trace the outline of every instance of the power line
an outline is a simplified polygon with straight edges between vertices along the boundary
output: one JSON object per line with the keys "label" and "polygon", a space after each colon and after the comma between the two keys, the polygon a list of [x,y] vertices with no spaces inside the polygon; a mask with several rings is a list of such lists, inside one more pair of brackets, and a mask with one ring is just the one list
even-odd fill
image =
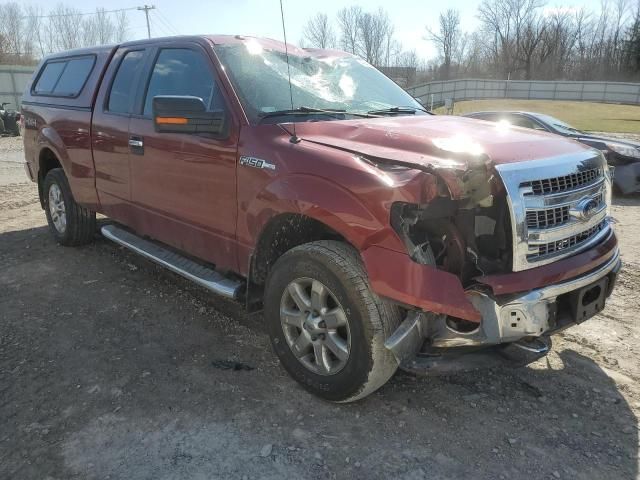
{"label": "power line", "polygon": [[95,15],[109,13],[115,13],[125,11],[136,10],[138,7],[129,7],[131,8],[126,8],[110,10],[102,10],[94,12],[78,12],[62,14],[38,15],[24,16],[20,17],[21,19],[42,18],[54,18],[61,17],[80,16]]}
{"label": "power line", "polygon": [[170,36],[174,34],[164,25],[164,24],[159,21],[159,17],[153,15],[150,19],[151,26],[155,29],[153,30],[156,31],[160,32],[163,36]]}
{"label": "power line", "polygon": [[168,32],[166,33],[170,36],[180,35],[178,33],[158,17],[155,17],[155,23],[161,26],[163,30],[163,31]]}
{"label": "power line", "polygon": [[174,26],[170,20],[159,10],[161,9],[157,9],[156,12],[157,14],[159,19],[168,27],[170,31],[174,32],[175,35],[180,35],[180,33],[178,29],[174,27]]}

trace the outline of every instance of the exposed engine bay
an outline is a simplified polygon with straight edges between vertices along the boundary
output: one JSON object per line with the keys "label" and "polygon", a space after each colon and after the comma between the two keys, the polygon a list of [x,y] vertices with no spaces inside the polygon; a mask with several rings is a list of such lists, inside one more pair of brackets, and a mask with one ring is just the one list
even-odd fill
{"label": "exposed engine bay", "polygon": [[[452,199],[448,196],[438,196],[425,206],[398,202],[391,207],[391,224],[403,241],[412,259],[421,264],[434,265],[438,268],[457,275],[465,288],[471,285],[476,276],[510,271],[512,254],[510,217],[504,191],[498,188],[492,188],[497,194],[489,193],[478,200],[478,196],[457,200]],[[496,182],[495,178],[489,179],[484,178],[485,185],[491,181]]]}

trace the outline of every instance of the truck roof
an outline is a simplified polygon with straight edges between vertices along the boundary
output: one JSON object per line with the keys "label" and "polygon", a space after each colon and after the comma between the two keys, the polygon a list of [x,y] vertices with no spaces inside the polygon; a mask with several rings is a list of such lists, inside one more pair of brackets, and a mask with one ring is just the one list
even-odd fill
{"label": "truck roof", "polygon": [[104,45],[89,47],[75,49],[58,52],[48,55],[43,58],[43,61],[59,58],[63,58],[75,56],[80,56],[90,54],[105,53],[109,54],[109,53],[114,50],[119,46],[116,44],[107,44],[109,45]]}
{"label": "truck roof", "polygon": [[[278,40],[268,38],[240,35],[185,35],[181,36],[162,37],[149,39],[142,39],[116,44],[98,46],[69,50],[49,55],[44,58],[36,69],[33,78],[26,88],[23,98],[23,104],[34,103],[40,104],[45,103],[51,106],[71,106],[82,109],[90,109],[93,105],[94,100],[103,75],[112,57],[118,48],[161,43],[182,42],[207,43],[215,45],[238,45],[250,43],[256,43],[265,50],[274,50],[280,52],[285,52],[285,44]],[[86,82],[79,95],[75,97],[37,94],[33,94],[31,82],[37,81],[44,67],[48,62],[90,55],[95,57],[95,63]],[[340,51],[309,48],[301,48],[287,43],[288,54],[293,56],[310,57],[336,57],[351,56],[350,54]]]}
{"label": "truck roof", "polygon": [[[215,45],[225,45],[242,44],[249,41],[258,43],[265,49],[280,51],[285,52],[285,45],[282,41],[269,38],[244,35],[229,35],[207,34],[205,35],[185,35],[134,40],[117,44],[112,44],[81,48],[54,53],[44,57],[43,62],[54,59],[91,54],[105,54],[108,58],[116,48],[148,44],[161,43],[175,41],[198,41],[207,40]],[[298,47],[289,43],[287,46],[290,55],[337,56],[352,56],[343,51],[329,49],[303,48]]]}
{"label": "truck roof", "polygon": [[[191,35],[164,37],[137,40],[124,43],[118,46],[131,46],[135,45],[180,40],[185,41],[200,41],[205,39],[215,45],[227,45],[242,44],[250,41],[257,43],[265,49],[285,52],[285,45],[282,41],[265,37],[261,37],[246,35],[229,35],[207,34],[205,35]],[[335,56],[352,56],[349,53],[338,50],[309,48],[301,48],[290,43],[287,43],[288,53],[292,55]]]}

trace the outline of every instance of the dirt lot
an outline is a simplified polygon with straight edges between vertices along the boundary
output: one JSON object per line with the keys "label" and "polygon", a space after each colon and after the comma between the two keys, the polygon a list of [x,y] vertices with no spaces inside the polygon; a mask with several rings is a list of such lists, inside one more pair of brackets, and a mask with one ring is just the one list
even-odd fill
{"label": "dirt lot", "polygon": [[[93,245],[75,249],[58,247],[48,234],[34,184],[27,183],[19,158],[19,141],[2,138],[0,142],[0,479],[241,479],[245,478],[556,479],[638,479],[638,415],[640,411],[640,198],[617,199],[613,209],[625,264],[617,289],[604,313],[556,338],[554,352],[528,369],[489,371],[428,379],[399,374],[376,394],[354,405],[330,405],[307,394],[288,377],[271,353],[260,315],[247,317],[240,306],[217,298],[99,237]],[[254,370],[223,370],[217,361],[231,360],[250,365]]]}

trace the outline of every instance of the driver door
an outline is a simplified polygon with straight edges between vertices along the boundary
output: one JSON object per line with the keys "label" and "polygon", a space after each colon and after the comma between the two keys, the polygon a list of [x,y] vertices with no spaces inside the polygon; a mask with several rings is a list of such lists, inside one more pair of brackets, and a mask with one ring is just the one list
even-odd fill
{"label": "driver door", "polygon": [[[210,261],[222,269],[236,269],[235,233],[237,212],[236,195],[236,163],[238,128],[232,121],[211,60],[206,50],[198,43],[174,43],[157,46],[152,53],[153,59],[147,73],[145,93],[141,97],[138,114],[131,116],[129,128],[131,179],[131,200],[139,215],[141,232],[192,255]],[[202,98],[209,110],[226,110],[227,133],[218,136],[208,133],[159,133],[155,131],[152,116],[152,99],[158,95],[188,95]]]}

